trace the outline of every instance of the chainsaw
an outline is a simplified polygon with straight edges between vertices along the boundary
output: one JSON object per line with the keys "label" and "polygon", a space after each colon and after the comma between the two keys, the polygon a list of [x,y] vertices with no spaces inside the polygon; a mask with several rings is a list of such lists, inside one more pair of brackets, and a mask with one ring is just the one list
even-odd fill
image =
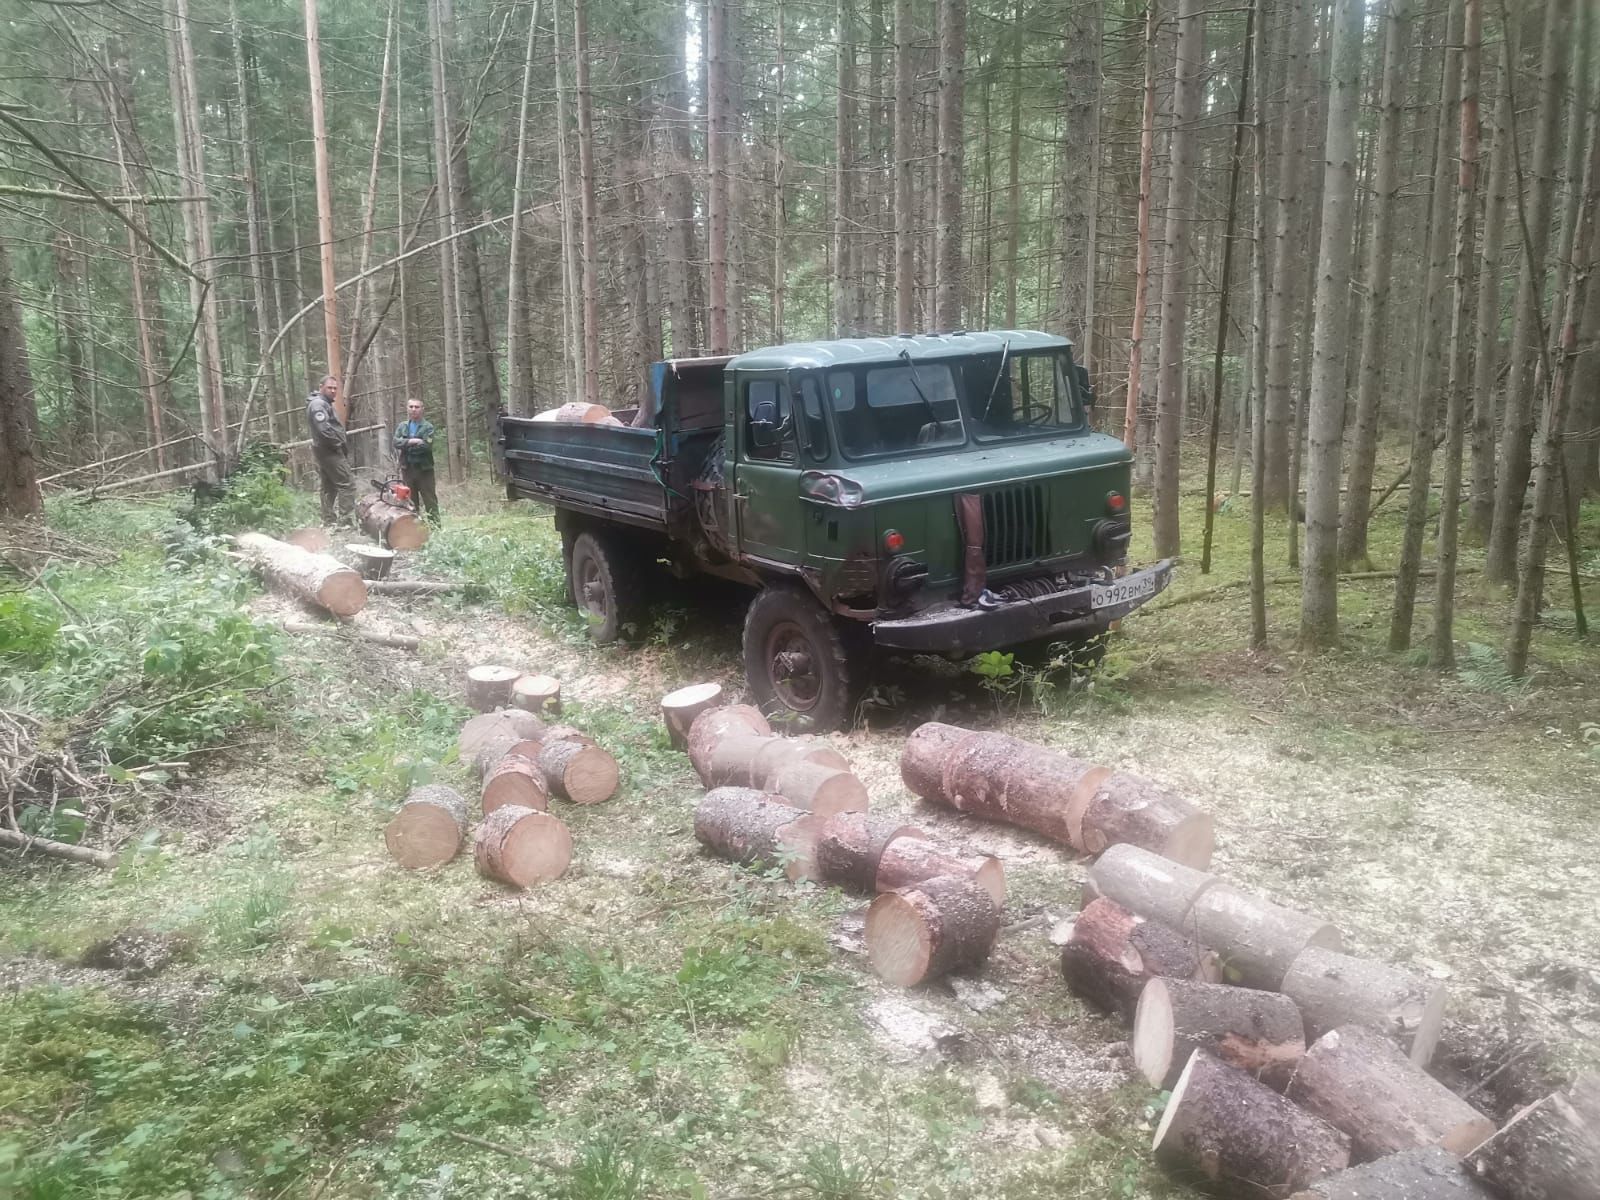
{"label": "chainsaw", "polygon": [[396,477],[382,480],[372,480],[372,485],[381,501],[399,507],[412,507],[412,489]]}

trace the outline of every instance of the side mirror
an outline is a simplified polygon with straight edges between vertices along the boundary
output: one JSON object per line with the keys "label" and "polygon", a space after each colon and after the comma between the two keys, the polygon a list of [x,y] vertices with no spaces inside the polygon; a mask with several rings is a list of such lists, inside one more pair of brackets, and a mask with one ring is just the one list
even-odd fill
{"label": "side mirror", "polygon": [[1073,369],[1076,382],[1082,396],[1085,408],[1093,408],[1095,403],[1095,394],[1087,368],[1083,364],[1073,363]]}

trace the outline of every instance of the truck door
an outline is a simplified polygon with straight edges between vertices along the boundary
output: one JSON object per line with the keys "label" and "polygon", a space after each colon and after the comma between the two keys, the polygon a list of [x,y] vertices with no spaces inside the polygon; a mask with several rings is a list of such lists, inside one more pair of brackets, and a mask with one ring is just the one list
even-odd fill
{"label": "truck door", "polygon": [[774,562],[798,566],[802,558],[804,538],[798,492],[799,457],[796,424],[788,379],[783,373],[742,375],[738,380],[733,414],[737,433],[738,454],[734,474],[734,506],[741,553]]}

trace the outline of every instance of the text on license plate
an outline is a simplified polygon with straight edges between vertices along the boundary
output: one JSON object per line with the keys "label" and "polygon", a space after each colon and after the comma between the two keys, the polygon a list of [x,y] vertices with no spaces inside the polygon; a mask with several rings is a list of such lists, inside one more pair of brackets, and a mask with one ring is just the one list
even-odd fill
{"label": "text on license plate", "polygon": [[1104,584],[1091,585],[1091,605],[1096,609],[1118,606],[1153,595],[1156,591],[1156,579],[1154,573],[1133,575]]}

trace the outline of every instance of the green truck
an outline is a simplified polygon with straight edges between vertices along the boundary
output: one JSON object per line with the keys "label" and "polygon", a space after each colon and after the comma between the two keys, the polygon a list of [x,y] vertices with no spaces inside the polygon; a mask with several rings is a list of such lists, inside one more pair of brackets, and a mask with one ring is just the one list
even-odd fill
{"label": "green truck", "polygon": [[849,723],[867,678],[873,650],[958,657],[1034,643],[1095,643],[1115,622],[1167,586],[1171,562],[1128,571],[1130,454],[1121,442],[1089,428],[1092,391],[1067,339],[1035,331],[988,331],[788,344],[730,357],[679,359],[654,364],[643,404],[599,425],[501,417],[508,495],[554,505],[571,601],[585,614],[596,642],[614,641],[634,623],[647,594],[646,572],[662,564],[677,577],[716,576],[758,589],[743,623],[743,652],[749,687],[760,706],[797,728],[830,729]]}

